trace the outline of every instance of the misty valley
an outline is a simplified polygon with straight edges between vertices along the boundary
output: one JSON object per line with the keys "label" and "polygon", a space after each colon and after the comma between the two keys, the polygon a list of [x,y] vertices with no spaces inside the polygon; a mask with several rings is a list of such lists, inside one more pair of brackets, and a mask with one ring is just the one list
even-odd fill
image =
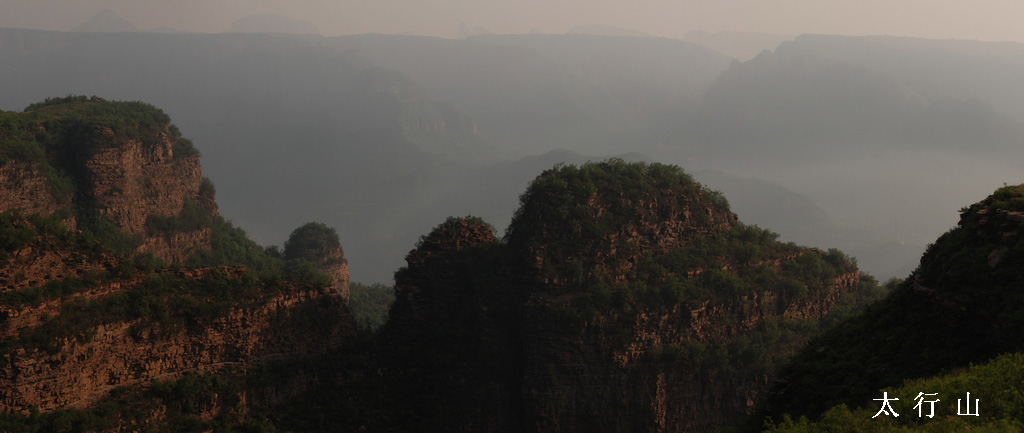
{"label": "misty valley", "polygon": [[[115,14],[105,12],[70,33],[0,27],[0,432],[615,432],[1024,431],[1024,222],[1024,85],[1024,44],[877,36],[803,35],[775,40],[761,50],[738,34],[666,39],[593,26],[570,34],[496,35],[460,28],[461,38],[373,34],[324,37],[307,23],[260,16],[238,21],[230,33],[140,32]],[[272,23],[295,31],[257,33]]]}

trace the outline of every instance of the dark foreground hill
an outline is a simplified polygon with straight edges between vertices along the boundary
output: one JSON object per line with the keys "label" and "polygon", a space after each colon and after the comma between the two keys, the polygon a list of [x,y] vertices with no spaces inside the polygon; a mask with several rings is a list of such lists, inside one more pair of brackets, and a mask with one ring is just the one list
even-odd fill
{"label": "dark foreground hill", "polygon": [[[781,373],[767,402],[767,414],[779,418],[783,414],[817,416],[837,405],[876,411],[872,399],[881,398],[883,388],[904,401],[902,408],[909,411],[916,393],[944,391],[942,419],[950,423],[957,419],[949,409],[955,399],[966,399],[966,392],[984,400],[981,416],[971,423],[993,426],[1021,425],[1021,375],[1024,368],[1019,355],[1004,355],[1024,351],[1024,292],[1020,291],[1024,281],[1024,243],[1022,239],[1024,216],[1024,186],[1004,186],[984,200],[962,209],[959,224],[932,244],[922,258],[919,268],[884,300],[869,307],[862,315],[846,321],[810,343]],[[845,408],[834,408],[824,417],[821,428],[845,416]],[[969,365],[987,363],[998,356],[995,361],[963,372]]]}

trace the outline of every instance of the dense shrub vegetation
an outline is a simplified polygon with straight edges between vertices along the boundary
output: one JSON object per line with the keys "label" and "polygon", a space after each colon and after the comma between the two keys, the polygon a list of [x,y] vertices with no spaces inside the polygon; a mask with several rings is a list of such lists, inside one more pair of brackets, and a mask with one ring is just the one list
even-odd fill
{"label": "dense shrub vegetation", "polygon": [[165,234],[194,231],[213,226],[216,219],[210,210],[202,207],[191,200],[186,200],[183,205],[182,209],[178,215],[166,217],[155,215],[148,215],[145,226],[150,236],[161,234]]}
{"label": "dense shrub vegetation", "polygon": [[[1021,353],[1003,354],[992,361],[958,372],[932,378],[908,381],[899,387],[876,390],[870,398],[856,404],[852,410],[845,404],[832,407],[824,412],[817,420],[811,421],[806,417],[793,418],[787,415],[779,422],[767,421],[764,431],[772,433],[808,433],[840,431],[899,432],[919,431],[924,432],[952,432],[961,431],[984,432],[1018,432],[1024,430],[1024,389],[1020,388],[1024,380],[1024,357]],[[881,415],[874,417],[881,408],[881,403],[871,400],[883,398],[883,393],[900,400],[889,403],[900,417]],[[918,393],[937,393],[926,400],[939,400],[934,406],[934,417],[928,417],[930,405],[924,402],[920,416],[916,407]],[[963,409],[962,413],[975,413],[963,407],[957,408],[958,400],[966,400],[969,391],[972,406],[975,399],[981,400],[977,407],[978,416],[960,416],[956,411]]]}
{"label": "dense shrub vegetation", "polygon": [[323,259],[323,255],[333,249],[340,249],[340,242],[336,230],[322,223],[316,222],[311,222],[298,227],[293,231],[284,245],[283,257],[288,260],[295,259],[302,259],[317,262]]}
{"label": "dense shrub vegetation", "polygon": [[387,322],[388,312],[395,298],[393,287],[378,283],[369,285],[353,282],[350,286],[350,300],[347,308],[357,324],[361,329],[373,331],[379,329]]}
{"label": "dense shrub vegetation", "polygon": [[170,118],[161,110],[149,104],[136,101],[108,101],[95,96],[89,97],[73,95],[61,98],[48,98],[43,102],[30,105],[24,110],[34,121],[45,120],[45,137],[50,139],[41,143],[44,147],[54,145],[98,146],[110,140],[98,140],[105,129],[109,129],[117,134],[139,142],[146,146],[151,146],[161,141],[165,133],[174,145],[173,150],[181,156],[197,155],[198,151],[192,145],[190,141],[182,137],[180,131],[170,123]]}
{"label": "dense shrub vegetation", "polygon": [[[544,265],[542,272],[552,276],[559,275],[571,285],[588,276],[578,268],[588,266],[591,253],[605,246],[624,230],[646,219],[655,204],[658,218],[667,219],[676,218],[691,207],[687,202],[700,200],[702,196],[724,213],[728,212],[728,204],[721,195],[700,186],[692,177],[677,166],[654,163],[627,163],[619,158],[580,165],[558,165],[544,172],[530,183],[506,232],[505,239],[514,250],[534,254]],[[704,225],[712,224],[705,210],[691,212]]]}

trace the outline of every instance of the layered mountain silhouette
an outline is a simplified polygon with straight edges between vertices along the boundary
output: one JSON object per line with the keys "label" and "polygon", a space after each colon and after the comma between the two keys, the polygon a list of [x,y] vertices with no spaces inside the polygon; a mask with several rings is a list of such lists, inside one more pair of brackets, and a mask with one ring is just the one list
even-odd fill
{"label": "layered mountain silhouette", "polygon": [[[154,102],[172,114],[204,150],[204,159],[221,191],[221,208],[261,242],[281,244],[285,230],[303,223],[303,213],[340,227],[359,227],[342,233],[344,244],[365,254],[349,257],[368,265],[356,268],[357,280],[387,281],[417,236],[446,214],[486,214],[498,226],[510,220],[516,197],[533,172],[487,176],[560,153],[575,161],[630,153],[638,159],[676,162],[698,174],[709,169],[750,181],[750,187],[780,197],[803,196],[825,211],[832,224],[825,232],[779,227],[785,238],[820,245],[838,244],[861,258],[863,266],[885,277],[903,275],[925,245],[950,223],[943,213],[1013,175],[1012,158],[1020,138],[1020,119],[1014,114],[1012,80],[991,72],[1019,57],[1017,45],[804,35],[744,64],[695,43],[656,38],[585,35],[485,35],[456,40],[411,36],[363,35],[327,38],[314,35],[258,34],[203,35],[63,33],[3,30],[3,109],[15,110],[54,94],[80,94]],[[778,208],[761,210],[771,200],[725,183],[753,223],[768,225],[783,219],[800,220],[807,215],[778,216]],[[492,206],[484,209],[464,194],[480,185],[494,185],[505,194],[482,194]],[[977,62],[977,74],[951,64]],[[897,48],[913,55],[892,55]]]}
{"label": "layered mountain silhouette", "polygon": [[130,22],[119,15],[115,12],[109,9],[103,9],[95,14],[94,16],[85,22],[71,29],[72,32],[136,32],[140,30]]}

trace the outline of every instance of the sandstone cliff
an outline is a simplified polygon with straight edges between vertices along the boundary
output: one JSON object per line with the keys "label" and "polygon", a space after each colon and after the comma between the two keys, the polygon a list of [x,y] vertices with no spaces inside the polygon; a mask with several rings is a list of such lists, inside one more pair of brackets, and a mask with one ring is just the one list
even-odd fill
{"label": "sandstone cliff", "polygon": [[42,164],[38,162],[13,160],[0,165],[0,212],[14,210],[26,214],[36,214],[53,215],[66,208],[71,199],[70,191],[55,194]]}
{"label": "sandstone cliff", "polygon": [[[30,336],[54,321],[60,321],[65,309],[74,308],[76,304],[101,303],[121,297],[132,297],[131,292],[147,280],[143,278],[107,283],[84,292],[39,306],[1,309],[3,339],[19,341],[4,356],[0,373],[0,411],[23,411],[33,407],[43,411],[61,408],[82,408],[94,403],[118,386],[147,385],[154,379],[168,381],[188,372],[216,371],[229,365],[252,367],[274,360],[314,355],[338,346],[356,332],[351,324],[340,319],[317,331],[315,341],[311,341],[307,315],[315,317],[343,317],[347,314],[337,293],[291,284],[283,284],[273,288],[265,298],[229,307],[224,312],[208,318],[176,317],[172,310],[168,319],[152,324],[149,317],[109,321],[93,316],[97,324],[84,327],[72,335],[54,337],[47,348],[36,347],[21,336]],[[199,280],[217,269],[207,269],[188,275],[185,280]],[[241,278],[244,270],[229,269],[224,278]]]}

